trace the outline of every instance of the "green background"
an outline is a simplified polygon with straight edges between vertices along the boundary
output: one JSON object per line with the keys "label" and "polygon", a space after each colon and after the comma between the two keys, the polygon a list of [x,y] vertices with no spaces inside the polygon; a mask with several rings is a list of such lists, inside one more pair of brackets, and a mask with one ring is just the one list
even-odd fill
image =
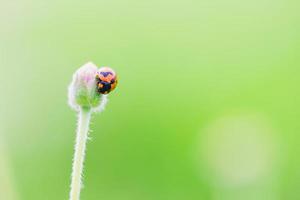
{"label": "green background", "polygon": [[[292,0],[254,0],[250,1],[230,0],[160,0],[146,1],[142,0],[90,1],[46,1],[28,0],[1,1],[0,17],[0,91],[0,200],[59,200],[68,199],[73,149],[76,125],[76,113],[70,109],[67,103],[67,87],[74,71],[89,60],[100,66],[109,66],[115,69],[119,76],[119,86],[109,96],[109,102],[104,113],[93,115],[91,139],[88,143],[82,195],[82,200],[235,200],[300,199],[300,156],[300,122],[300,23],[299,2]],[[239,128],[241,117],[248,124]]]}

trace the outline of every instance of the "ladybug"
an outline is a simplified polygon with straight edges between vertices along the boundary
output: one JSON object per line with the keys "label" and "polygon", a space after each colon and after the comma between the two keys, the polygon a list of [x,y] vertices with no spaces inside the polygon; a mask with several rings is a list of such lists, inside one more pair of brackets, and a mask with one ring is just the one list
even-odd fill
{"label": "ladybug", "polygon": [[97,87],[97,91],[102,94],[107,94],[113,90],[114,90],[117,84],[117,77],[115,71],[108,67],[101,67],[97,72],[96,77]]}

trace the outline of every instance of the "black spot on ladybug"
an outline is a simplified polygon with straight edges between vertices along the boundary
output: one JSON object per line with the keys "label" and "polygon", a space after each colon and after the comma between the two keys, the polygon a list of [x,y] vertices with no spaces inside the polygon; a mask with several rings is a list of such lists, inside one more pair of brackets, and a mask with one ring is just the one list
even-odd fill
{"label": "black spot on ladybug", "polygon": [[98,87],[98,92],[102,94],[104,94],[110,92],[111,88],[111,84],[107,82],[103,81],[100,81],[99,80],[98,85],[101,84],[102,86],[103,87]]}
{"label": "black spot on ladybug", "polygon": [[99,73],[105,77],[109,76],[107,75],[112,75],[113,77],[113,73],[111,72],[101,72]]}

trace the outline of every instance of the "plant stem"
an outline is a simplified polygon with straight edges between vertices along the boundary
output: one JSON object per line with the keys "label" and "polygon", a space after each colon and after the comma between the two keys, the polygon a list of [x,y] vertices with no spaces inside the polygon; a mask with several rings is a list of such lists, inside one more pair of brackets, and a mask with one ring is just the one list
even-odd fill
{"label": "plant stem", "polygon": [[81,108],[79,113],[78,115],[77,134],[76,138],[75,151],[73,160],[72,175],[71,187],[70,196],[70,200],[79,200],[80,198],[80,191],[82,186],[81,179],[83,170],[83,166],[85,155],[86,143],[88,136],[89,126],[91,114],[91,110],[87,109]]}

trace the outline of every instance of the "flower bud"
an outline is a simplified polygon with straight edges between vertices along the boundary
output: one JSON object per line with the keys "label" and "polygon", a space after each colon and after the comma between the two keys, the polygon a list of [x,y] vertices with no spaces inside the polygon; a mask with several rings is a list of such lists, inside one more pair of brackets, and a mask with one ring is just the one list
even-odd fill
{"label": "flower bud", "polygon": [[86,109],[96,108],[100,105],[101,101],[101,94],[97,92],[97,84],[96,80],[97,68],[93,63],[89,62],[90,63],[87,63],[81,67],[74,73],[72,81],[70,85],[69,86],[68,96],[70,105],[73,109],[78,110],[81,108]]}

